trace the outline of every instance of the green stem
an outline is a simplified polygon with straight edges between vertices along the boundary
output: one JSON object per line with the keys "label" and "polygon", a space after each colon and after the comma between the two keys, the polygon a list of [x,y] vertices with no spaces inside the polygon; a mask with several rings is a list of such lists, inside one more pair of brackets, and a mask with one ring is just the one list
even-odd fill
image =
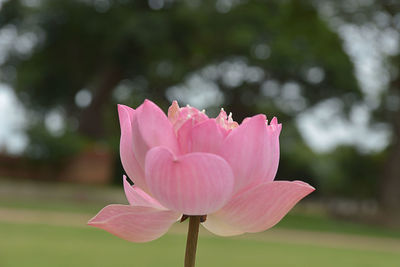
{"label": "green stem", "polygon": [[195,265],[195,261],[196,253],[199,228],[201,217],[202,216],[190,216],[189,219],[189,225],[187,238],[186,249],[184,267],[194,267]]}

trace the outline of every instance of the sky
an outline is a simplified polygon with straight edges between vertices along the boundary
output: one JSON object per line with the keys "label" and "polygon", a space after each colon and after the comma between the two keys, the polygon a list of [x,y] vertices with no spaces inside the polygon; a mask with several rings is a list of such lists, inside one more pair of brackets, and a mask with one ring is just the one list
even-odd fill
{"label": "sky", "polygon": [[[399,53],[399,32],[389,27],[383,32],[373,25],[365,26],[358,26],[332,21],[332,26],[344,41],[344,47],[355,65],[356,76],[365,96],[364,101],[352,109],[349,122],[339,115],[340,111],[340,103],[334,99],[328,100],[300,114],[297,120],[297,124],[303,137],[311,148],[318,152],[327,152],[333,150],[338,144],[353,144],[366,153],[383,149],[387,146],[390,135],[390,130],[387,125],[377,122],[370,122],[370,112],[379,105],[379,94],[387,87],[389,80],[389,75],[385,68],[384,61],[385,56]],[[262,70],[246,65],[241,61],[221,63],[217,66],[210,66],[202,70],[200,75],[189,77],[183,84],[168,88],[167,97],[171,99],[177,99],[199,108],[206,108],[211,98],[217,104],[223,102],[223,97],[215,86],[203,78],[212,79],[216,75],[222,75],[228,85],[232,86],[246,79],[256,81],[262,79]],[[29,142],[28,138],[24,132],[24,127],[27,122],[27,114],[11,88],[5,84],[0,83],[0,151],[5,151],[11,154],[20,154]],[[22,38],[13,35],[13,29],[8,29],[8,32],[0,31],[0,65],[10,46],[19,44],[19,49],[28,51],[33,46],[29,42],[29,35]],[[270,52],[269,47],[265,45],[254,50],[267,60]],[[324,74],[315,69],[310,75],[316,79],[322,79]],[[52,122],[61,120],[57,114],[49,114],[49,121]],[[288,92],[296,92],[294,86],[285,84],[279,89],[284,90],[284,86],[292,86]],[[78,106],[80,100],[86,99],[81,91],[82,96],[76,96]],[[385,19],[382,15],[377,21],[381,24],[385,23]],[[50,129],[56,133],[58,129]],[[329,18],[329,13],[323,15]],[[2,0],[0,0],[0,9]]]}
{"label": "sky", "polygon": [[[321,14],[344,41],[344,49],[350,57],[355,67],[355,74],[364,95],[364,101],[352,109],[349,122],[337,115],[340,105],[333,100],[329,100],[313,109],[306,112],[298,117],[298,125],[304,138],[313,149],[320,152],[332,150],[339,144],[352,144],[356,146],[362,151],[367,153],[384,149],[388,145],[390,138],[390,126],[379,122],[371,121],[370,113],[381,104],[379,95],[389,87],[390,75],[386,58],[398,54],[400,50],[399,46],[400,40],[400,17],[393,23],[389,15],[382,12],[375,12],[374,23],[369,23],[362,25],[357,25],[346,23],[334,16],[334,10],[330,7],[329,2],[321,2],[320,10]],[[393,106],[400,106],[400,100],[392,97]],[[369,1],[364,1],[366,5]]]}
{"label": "sky", "polygon": [[379,96],[388,86],[390,79],[385,62],[386,57],[399,53],[399,31],[387,27],[388,30],[382,31],[373,24],[366,26],[358,26],[343,23],[342,25],[336,27],[339,35],[343,39],[345,50],[353,62],[355,67],[355,73],[364,95],[364,101],[352,109],[349,122],[337,114],[340,112],[340,104],[334,100],[329,100],[306,112],[300,115],[297,122],[302,135],[310,146],[316,151],[321,152],[330,151],[340,144],[352,144],[358,147],[362,151],[367,153],[384,149],[389,144],[390,134],[390,130],[389,126],[379,122],[371,121],[370,113],[381,104]]}
{"label": "sky", "polygon": [[1,152],[5,151],[11,154],[18,154],[22,152],[28,142],[28,138],[24,132],[24,127],[26,124],[26,116],[25,111],[17,98],[11,88],[5,85],[0,84],[0,150]]}

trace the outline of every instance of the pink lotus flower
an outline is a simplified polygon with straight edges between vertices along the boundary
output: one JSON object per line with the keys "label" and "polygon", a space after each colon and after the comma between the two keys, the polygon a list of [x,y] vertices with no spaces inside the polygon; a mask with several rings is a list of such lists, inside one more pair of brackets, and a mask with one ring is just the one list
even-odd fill
{"label": "pink lotus flower", "polygon": [[102,209],[88,224],[105,230],[119,237],[134,242],[147,242],[158,238],[167,232],[171,225],[177,221],[184,215],[207,215],[207,220],[201,224],[213,233],[222,236],[227,236],[264,231],[278,223],[297,202],[315,189],[302,181],[274,181],[279,161],[279,137],[281,126],[274,117],[268,125],[265,115],[260,114],[246,119],[239,125],[222,110],[217,118],[209,118],[204,113],[192,107],[179,107],[175,100],[169,109],[167,117],[160,108],[146,99],[143,104],[135,110],[123,105],[118,106],[121,129],[120,154],[123,166],[127,174],[134,183],[132,187],[124,176],[123,182],[126,196],[131,205],[109,205]]}

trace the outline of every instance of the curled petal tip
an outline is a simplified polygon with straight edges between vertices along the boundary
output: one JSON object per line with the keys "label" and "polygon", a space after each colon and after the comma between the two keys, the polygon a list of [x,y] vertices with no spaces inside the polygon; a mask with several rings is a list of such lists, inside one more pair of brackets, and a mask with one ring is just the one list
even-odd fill
{"label": "curled petal tip", "polygon": [[267,121],[266,115],[262,114],[257,114],[259,115],[255,115],[254,118],[257,118],[258,120],[262,120],[261,119],[265,121]]}
{"label": "curled petal tip", "polygon": [[125,105],[119,104],[118,103],[117,108],[118,114],[120,122],[121,124],[123,119],[125,120],[130,116],[126,116],[129,114],[129,111],[133,111],[135,110]]}
{"label": "curled petal tip", "polygon": [[223,119],[223,120],[227,119],[227,114],[223,108],[221,108],[219,115],[218,114],[217,119]]}
{"label": "curled petal tip", "polygon": [[307,183],[299,180],[296,180],[292,182],[303,186],[308,188],[310,191],[310,193],[316,190],[314,187]]}
{"label": "curled petal tip", "polygon": [[178,111],[180,107],[179,106],[178,102],[175,100],[174,100],[170,106],[169,109],[177,110]]}
{"label": "curled petal tip", "polygon": [[171,105],[168,109],[168,119],[169,119],[171,123],[175,123],[178,119],[179,118],[180,108],[178,102],[175,100],[174,100]]}
{"label": "curled petal tip", "polygon": [[121,104],[117,104],[117,106],[118,110],[123,108],[126,107],[125,105]]}
{"label": "curled petal tip", "polygon": [[232,115],[232,113],[229,113],[229,117],[226,112],[222,107],[221,110],[219,114],[215,119],[218,124],[222,127],[227,130],[230,130],[235,128],[239,126],[239,124],[233,120]]}
{"label": "curled petal tip", "polygon": [[145,108],[147,108],[158,109],[156,110],[160,109],[155,103],[151,101],[152,100],[145,99],[142,105]]}
{"label": "curled petal tip", "polygon": [[146,99],[145,99],[140,107],[142,107],[145,113],[146,112],[151,112],[150,110],[154,111],[155,110],[161,110],[163,114],[164,113],[159,106],[150,100]]}
{"label": "curled petal tip", "polygon": [[277,133],[280,134],[282,128],[282,124],[278,123],[278,121],[276,117],[273,117],[273,118],[270,123],[271,124],[267,125],[272,131]]}
{"label": "curled petal tip", "polygon": [[174,101],[168,110],[168,118],[171,123],[173,126],[176,133],[177,133],[180,128],[184,125],[186,121],[191,120],[193,125],[194,125],[208,119],[207,115],[203,112],[195,108],[188,105],[185,107],[180,108],[177,102],[175,101]]}

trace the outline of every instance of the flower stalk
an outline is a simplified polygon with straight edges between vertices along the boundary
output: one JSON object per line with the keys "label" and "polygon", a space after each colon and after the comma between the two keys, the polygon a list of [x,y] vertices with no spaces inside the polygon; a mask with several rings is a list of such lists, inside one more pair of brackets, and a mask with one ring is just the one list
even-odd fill
{"label": "flower stalk", "polygon": [[184,267],[193,267],[195,266],[195,262],[197,246],[198,235],[199,231],[199,227],[201,220],[201,216],[190,216],[189,219],[189,225],[187,238],[186,249],[184,265]]}

